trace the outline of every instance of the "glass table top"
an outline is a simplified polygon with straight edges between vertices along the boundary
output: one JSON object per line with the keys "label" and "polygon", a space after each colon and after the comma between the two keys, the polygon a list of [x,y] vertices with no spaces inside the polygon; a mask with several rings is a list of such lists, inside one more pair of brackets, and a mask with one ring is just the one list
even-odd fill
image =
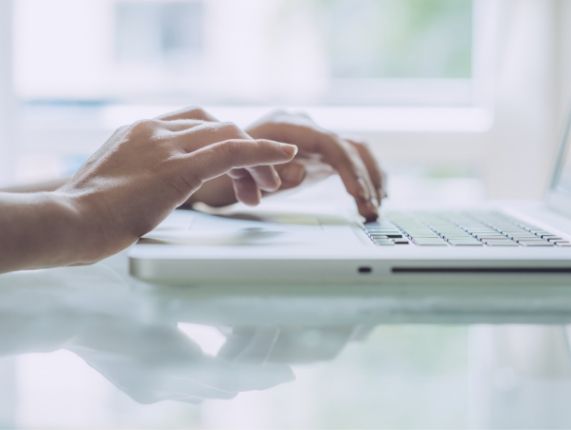
{"label": "glass table top", "polygon": [[0,428],[10,428],[295,429],[562,428],[571,427],[571,359],[566,325],[571,318],[571,285],[434,285],[318,288],[226,287],[172,287],[142,284],[127,276],[126,255],[119,255],[93,266],[20,272],[0,276]]}

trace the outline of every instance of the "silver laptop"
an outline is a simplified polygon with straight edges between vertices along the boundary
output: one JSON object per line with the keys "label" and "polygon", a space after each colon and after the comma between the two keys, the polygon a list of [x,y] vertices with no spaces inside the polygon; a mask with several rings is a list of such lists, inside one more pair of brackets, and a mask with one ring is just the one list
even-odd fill
{"label": "silver laptop", "polygon": [[495,204],[457,209],[386,211],[378,222],[363,224],[357,216],[300,215],[228,212],[221,214],[210,214],[193,211],[176,211],[130,250],[130,270],[132,275],[145,281],[175,285],[235,284],[296,285],[321,284],[327,285],[384,284],[422,284],[431,282],[502,281],[533,284],[554,282],[571,284],[571,154],[569,148],[571,121],[570,117],[553,174],[553,181],[545,200],[536,202]]}

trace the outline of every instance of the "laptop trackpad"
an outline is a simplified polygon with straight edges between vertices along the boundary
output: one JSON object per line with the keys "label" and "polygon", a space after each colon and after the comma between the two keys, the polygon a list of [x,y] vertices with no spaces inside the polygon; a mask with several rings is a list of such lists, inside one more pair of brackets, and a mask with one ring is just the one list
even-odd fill
{"label": "laptop trackpad", "polygon": [[235,213],[220,215],[213,215],[196,212],[185,212],[169,219],[142,239],[142,243],[160,243],[202,246],[297,246],[307,244],[314,245],[327,239],[330,235],[325,233],[325,229],[334,226],[346,228],[348,224],[347,219],[340,217],[324,217],[312,214],[271,212],[258,214],[248,213]]}

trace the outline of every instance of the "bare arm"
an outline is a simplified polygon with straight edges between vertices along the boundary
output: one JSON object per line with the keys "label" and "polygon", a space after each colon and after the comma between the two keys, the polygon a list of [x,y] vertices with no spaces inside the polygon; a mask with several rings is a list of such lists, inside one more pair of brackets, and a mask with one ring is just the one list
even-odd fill
{"label": "bare arm", "polygon": [[[195,192],[185,204],[185,207],[189,207],[193,204],[199,202],[204,202],[211,206],[218,207],[229,205],[238,202],[234,193],[232,185],[232,180],[227,176],[221,176],[205,183],[200,189]],[[0,189],[0,193],[34,193],[55,191],[64,185],[70,179],[56,179],[47,181],[21,184],[6,187]]]}
{"label": "bare arm", "polygon": [[44,192],[19,194],[7,193],[0,193],[0,273],[5,271],[36,267],[41,267],[80,263],[88,256],[81,254],[90,236],[81,232],[81,221],[70,200],[61,194]]}
{"label": "bare arm", "polygon": [[[341,138],[319,127],[306,116],[277,112],[262,119],[243,132],[234,126],[221,124],[201,109],[189,109],[119,130],[110,140],[80,171],[74,178],[9,188],[0,193],[0,272],[15,269],[85,263],[113,253],[127,246],[155,225],[171,210],[178,206],[201,202],[214,206],[223,206],[240,201],[250,204],[258,204],[262,191],[268,192],[299,186],[310,174],[306,169],[307,163],[324,163],[338,172],[348,191],[354,198],[361,214],[368,219],[376,218],[378,205],[385,195],[384,174],[365,145]],[[178,150],[188,154],[206,144],[237,139],[247,142],[250,138],[271,139],[294,144],[299,148],[298,158],[290,162],[250,169],[232,168],[224,174],[210,175],[203,171],[203,177],[192,177],[186,197],[180,189],[178,197],[165,202],[165,174],[170,155],[163,147],[183,146]],[[120,219],[109,219],[109,209],[102,211],[107,206]],[[157,159],[141,157],[144,149]],[[114,232],[122,220],[123,230]],[[225,158],[225,162],[232,167],[232,160]],[[129,230],[141,223],[143,227]],[[197,144],[179,143],[184,140]]]}
{"label": "bare arm", "polygon": [[[290,162],[297,150],[295,146],[262,139],[253,140],[233,124],[186,120],[181,121],[168,115],[152,120],[145,120],[120,129],[94,154],[76,174],[55,191],[10,193],[0,192],[0,273],[13,270],[89,263],[113,254],[125,248],[156,226],[174,209],[187,201],[204,183],[228,174],[236,184],[230,188],[239,191],[237,198],[246,199],[261,192],[279,188],[279,181],[272,165]],[[255,181],[242,183],[245,170]]]}
{"label": "bare arm", "polygon": [[56,179],[47,181],[30,183],[21,184],[10,186],[3,188],[0,192],[17,193],[31,193],[49,191],[54,191],[61,187],[68,179]]}

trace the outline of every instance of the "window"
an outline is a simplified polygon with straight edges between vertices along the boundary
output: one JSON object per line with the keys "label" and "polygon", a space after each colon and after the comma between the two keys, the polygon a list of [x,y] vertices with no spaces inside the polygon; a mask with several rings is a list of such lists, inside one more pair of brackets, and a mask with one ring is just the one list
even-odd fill
{"label": "window", "polygon": [[486,0],[266,0],[16,0],[16,74],[19,93],[28,100],[75,100],[95,102],[189,102],[207,104],[403,105],[469,105],[479,81],[474,47],[478,16],[476,5]]}
{"label": "window", "polygon": [[176,68],[182,67],[200,61],[205,52],[204,33],[204,3],[200,1],[172,2],[148,2],[126,1],[116,2],[113,12],[114,20],[114,52],[117,66],[130,64],[142,67],[166,66]]}
{"label": "window", "polygon": [[[16,93],[23,106],[16,131],[18,144],[8,148],[10,161],[21,180],[71,173],[119,125],[188,104],[203,105],[221,118],[244,124],[264,113],[270,105],[306,109],[321,125],[345,133],[359,132],[383,152],[383,158],[409,156],[441,163],[441,153],[452,154],[460,142],[465,149],[480,138],[474,135],[490,128],[491,112],[483,97],[490,95],[495,39],[493,35],[495,0],[9,0],[14,5],[14,72]],[[472,162],[476,150],[462,150],[463,161]]]}

